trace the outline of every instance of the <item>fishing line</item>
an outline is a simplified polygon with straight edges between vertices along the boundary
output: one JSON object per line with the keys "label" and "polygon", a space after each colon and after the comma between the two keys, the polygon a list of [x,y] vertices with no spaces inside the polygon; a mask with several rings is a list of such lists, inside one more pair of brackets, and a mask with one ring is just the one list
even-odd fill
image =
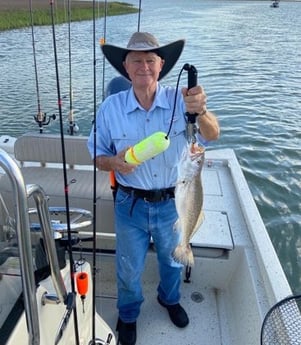
{"label": "fishing line", "polygon": [[[69,198],[69,189],[67,180],[66,157],[64,138],[63,122],[62,109],[62,102],[60,88],[60,84],[58,64],[58,60],[56,44],[56,39],[54,17],[54,10],[53,8],[54,0],[50,0],[51,19],[52,25],[53,46],[54,54],[55,65],[56,79],[56,83],[58,103],[59,116],[60,130],[61,139],[62,155],[63,171],[64,181],[64,187],[66,210],[66,218],[68,238],[68,250],[70,265],[70,277],[72,293],[74,296],[76,295],[74,277],[74,264],[72,250],[72,241],[70,223]],[[73,306],[72,305],[74,316],[74,326],[76,345],[79,345],[79,341],[78,322],[76,304],[75,302]],[[66,304],[68,301],[65,301]]]}
{"label": "fishing line", "polygon": [[185,69],[186,71],[186,65],[188,64],[185,64],[180,71],[178,77],[176,87],[174,101],[172,114],[170,123],[168,131],[166,135],[166,138],[168,138],[170,134],[174,118],[175,114],[176,103],[178,92],[180,79],[182,74]]}

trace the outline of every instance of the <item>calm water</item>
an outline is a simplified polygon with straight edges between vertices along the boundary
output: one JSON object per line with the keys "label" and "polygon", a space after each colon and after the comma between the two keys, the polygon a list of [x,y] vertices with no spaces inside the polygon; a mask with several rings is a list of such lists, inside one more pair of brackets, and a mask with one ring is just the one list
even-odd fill
{"label": "calm water", "polygon": [[[229,147],[235,150],[262,216],[294,292],[301,291],[301,130],[301,46],[301,2],[281,2],[279,9],[270,8],[270,2],[261,1],[144,0],[141,18],[141,30],[153,32],[163,44],[178,38],[187,38],[186,47],[178,64],[163,82],[174,85],[181,67],[187,62],[195,65],[199,72],[199,80],[205,88],[208,96],[208,107],[218,114],[222,130],[221,138],[212,147]],[[30,28],[0,33],[0,134],[18,135],[38,129],[32,118],[37,112],[37,101],[33,62],[31,32]],[[72,75],[73,103],[77,123],[83,136],[88,134],[93,116],[93,27],[91,21],[72,24]],[[57,112],[57,97],[51,27],[34,28],[37,55],[38,77],[42,110],[50,115]],[[64,98],[63,113],[67,120],[69,101],[68,35],[67,24],[56,28],[61,93]],[[137,15],[107,18],[107,41],[123,45],[137,28]],[[97,46],[97,99],[101,101],[103,93],[103,79],[108,80],[116,73],[106,64],[106,72],[103,77],[103,59]],[[98,20],[97,25],[97,39],[103,36],[103,20]],[[48,127],[47,131],[58,132],[58,120]],[[186,86],[186,76],[182,76],[181,84]],[[139,1],[133,1],[137,6]]]}

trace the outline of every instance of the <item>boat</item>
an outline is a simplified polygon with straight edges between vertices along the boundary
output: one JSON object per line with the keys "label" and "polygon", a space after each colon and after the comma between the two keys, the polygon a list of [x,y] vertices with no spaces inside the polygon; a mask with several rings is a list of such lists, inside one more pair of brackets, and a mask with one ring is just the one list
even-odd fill
{"label": "boat", "polygon": [[[38,130],[16,137],[5,135],[0,137],[0,306],[1,344],[13,345],[18,344],[96,344],[111,345],[118,344],[116,299],[114,212],[114,200],[109,173],[95,170],[87,149],[87,137],[83,136],[42,133]],[[190,324],[184,329],[177,329],[170,321],[166,312],[156,301],[156,292],[158,277],[155,249],[150,241],[143,283],[145,300],[138,321],[137,345],[163,344],[210,345],[230,345],[278,344],[272,339],[285,339],[281,344],[300,344],[300,306],[294,297],[234,151],[230,149],[207,149],[201,178],[204,186],[204,222],[191,240],[195,263],[193,267],[184,267],[181,302],[189,314]],[[283,301],[293,302],[294,316],[282,309],[278,310],[280,321],[276,326],[269,324],[268,317]],[[265,336],[266,324],[271,335]]]}
{"label": "boat", "polygon": [[[156,284],[158,280],[155,251],[150,243],[147,265],[144,275],[145,302],[138,323],[138,344],[168,343],[181,344],[258,344],[263,318],[272,306],[292,293],[234,152],[230,149],[207,150],[203,173],[205,221],[191,242],[195,260],[194,268],[186,268],[182,290],[182,301],[191,319],[190,325],[184,330],[175,329],[156,300]],[[0,164],[3,171],[0,181],[1,196],[8,210],[13,208],[12,196],[19,201],[16,214],[26,219],[18,225],[21,244],[25,257],[20,259],[28,264],[24,273],[16,263],[15,231],[2,225],[1,244],[1,307],[6,306],[6,313],[2,312],[2,326],[13,317],[15,310],[14,306],[25,283],[32,253],[32,244],[27,248],[30,238],[39,234],[45,241],[53,229],[59,235],[54,247],[60,249],[53,252],[49,243],[44,247],[48,258],[56,257],[55,252],[60,253],[60,270],[55,273],[55,262],[49,276],[40,280],[37,287],[23,293],[28,293],[28,306],[25,302],[25,310],[13,326],[7,344],[22,343],[21,339],[33,338],[38,328],[41,339],[39,344],[53,344],[66,311],[66,305],[58,299],[70,289],[70,277],[64,247],[64,234],[66,227],[64,219],[65,203],[63,183],[59,184],[59,177],[62,173],[60,136],[53,134],[28,133],[16,139],[9,137],[1,138]],[[115,241],[113,212],[114,204],[108,173],[98,171],[97,176],[97,242],[96,265],[101,273],[96,281],[96,305],[99,334],[97,338],[105,341],[111,336],[111,340],[103,344],[114,344],[114,333],[117,316],[114,265],[114,245]],[[74,254],[81,264],[78,272],[87,272],[90,278],[93,264],[90,242],[85,241],[92,237],[91,216],[93,212],[91,180],[93,171],[86,145],[86,137],[65,136],[68,178],[74,182],[70,185],[71,225],[82,244],[75,243]],[[77,297],[77,312],[80,318],[91,314],[92,300],[91,291],[86,295],[85,312],[82,311],[81,297]],[[74,330],[70,320],[63,335],[68,339]],[[31,322],[33,334],[28,335],[26,324]],[[22,186],[13,188],[8,184],[10,178],[13,184]],[[63,339],[62,344],[74,344]],[[38,214],[42,214],[42,220],[36,219]],[[41,270],[32,266],[30,271]],[[27,212],[27,208],[38,211]],[[64,280],[60,287],[61,276]],[[22,238],[27,235],[29,239]]]}
{"label": "boat", "polygon": [[278,8],[279,6],[279,0],[274,0],[276,1],[273,1],[271,5],[269,6],[273,8]]}

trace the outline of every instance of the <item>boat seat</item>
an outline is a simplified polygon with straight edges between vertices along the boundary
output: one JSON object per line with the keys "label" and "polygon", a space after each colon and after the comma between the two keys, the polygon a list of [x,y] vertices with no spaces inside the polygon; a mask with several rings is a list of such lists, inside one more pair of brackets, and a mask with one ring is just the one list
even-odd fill
{"label": "boat seat", "polygon": [[[39,163],[38,165],[44,166],[49,163],[62,163],[62,156],[61,139],[60,135],[52,134],[45,134],[29,133],[23,135],[16,140],[14,147],[15,158],[20,162],[22,166],[26,166],[26,162],[35,162]],[[81,165],[92,166],[92,161],[87,148],[87,137],[81,136],[76,136],[64,135],[65,156],[67,165],[72,168],[76,165]],[[57,167],[61,167],[61,165]]]}
{"label": "boat seat", "polygon": [[115,94],[121,91],[123,91],[128,90],[131,86],[131,82],[127,79],[122,76],[119,76],[112,78],[109,82],[106,89],[106,93],[105,96],[107,97],[113,94]]}
{"label": "boat seat", "polygon": [[[65,200],[62,158],[61,139],[59,135],[51,134],[25,134],[17,139],[14,149],[15,158],[20,162],[22,175],[23,174],[25,184],[37,184],[41,186],[49,198],[49,206],[58,207],[65,207]],[[85,209],[93,213],[93,178],[94,174],[92,161],[87,148],[87,137],[64,136],[68,187],[69,203],[70,207]],[[114,233],[113,199],[109,179],[109,173],[101,171],[97,171],[96,176],[96,210],[97,214],[96,221],[96,227],[97,231],[105,233]],[[8,206],[12,207],[13,203],[11,199],[11,186],[6,175],[0,179],[0,186],[1,192],[5,200],[9,200]],[[103,247],[114,248],[116,243],[109,239],[104,239],[102,242]],[[29,200],[29,207],[35,207],[34,200]],[[82,230],[92,232],[92,226]]]}

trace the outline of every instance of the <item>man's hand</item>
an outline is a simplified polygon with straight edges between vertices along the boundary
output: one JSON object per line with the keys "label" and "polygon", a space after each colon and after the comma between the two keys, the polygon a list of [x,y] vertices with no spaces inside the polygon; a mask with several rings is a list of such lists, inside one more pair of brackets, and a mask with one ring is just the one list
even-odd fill
{"label": "man's hand", "polygon": [[207,109],[206,104],[207,98],[203,88],[200,86],[196,86],[188,90],[186,87],[182,88],[182,92],[184,100],[186,107],[186,111],[191,114],[203,115],[206,113]]}
{"label": "man's hand", "polygon": [[125,162],[125,154],[128,148],[121,151],[116,155],[111,157],[112,156],[100,156],[96,157],[96,165],[99,170],[110,171],[116,171],[122,174],[127,174],[131,173],[135,170],[136,166]]}
{"label": "man's hand", "polygon": [[136,165],[130,164],[125,161],[125,154],[128,149],[128,148],[121,151],[115,156],[111,159],[114,159],[114,168],[113,170],[117,171],[122,174],[128,174],[134,172]]}

